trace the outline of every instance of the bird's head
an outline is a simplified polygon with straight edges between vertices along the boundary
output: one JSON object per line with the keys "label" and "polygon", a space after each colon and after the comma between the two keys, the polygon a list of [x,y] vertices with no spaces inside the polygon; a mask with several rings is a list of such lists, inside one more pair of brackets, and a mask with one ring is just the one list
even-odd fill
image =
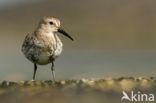
{"label": "bird's head", "polygon": [[54,32],[58,32],[64,35],[70,39],[73,40],[73,38],[67,33],[62,29],[61,30],[60,20],[56,18],[49,16],[44,17],[41,21],[40,20],[39,27],[41,27],[43,29],[45,29],[47,31]]}

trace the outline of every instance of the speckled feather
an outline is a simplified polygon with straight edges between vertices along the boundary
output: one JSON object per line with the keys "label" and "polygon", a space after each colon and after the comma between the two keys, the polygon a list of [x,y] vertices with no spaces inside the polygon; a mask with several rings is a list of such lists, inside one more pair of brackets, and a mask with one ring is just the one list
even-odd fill
{"label": "speckled feather", "polygon": [[[49,28],[51,27],[47,28],[47,25],[49,24],[45,24],[46,21],[43,19],[40,23],[38,27],[35,31],[34,33],[30,34],[29,34],[26,36],[22,46],[22,51],[26,57],[27,58],[34,63],[36,63],[42,65],[47,64],[55,60],[55,58],[59,56],[61,54],[62,50],[62,46],[63,46],[61,41],[57,35],[57,30],[56,32],[55,28]],[[60,26],[60,23],[57,19],[56,22],[56,26]],[[55,21],[55,18],[52,19]]]}

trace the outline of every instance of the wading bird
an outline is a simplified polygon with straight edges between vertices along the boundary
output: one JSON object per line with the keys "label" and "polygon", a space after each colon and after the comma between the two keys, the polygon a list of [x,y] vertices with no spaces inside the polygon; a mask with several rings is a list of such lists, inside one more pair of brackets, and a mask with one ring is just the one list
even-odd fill
{"label": "wading bird", "polygon": [[29,34],[26,36],[22,46],[22,51],[27,59],[31,61],[34,65],[33,81],[34,79],[35,81],[35,77],[37,69],[37,64],[41,65],[45,65],[50,63],[52,64],[51,68],[53,79],[55,82],[54,64],[55,59],[61,54],[63,47],[63,45],[61,41],[58,36],[59,32],[60,33],[66,36],[73,41],[73,38],[62,29],[61,28],[60,24],[60,20],[56,18],[50,16],[46,16],[48,17],[45,17],[40,21],[38,26],[34,32],[35,33]]}

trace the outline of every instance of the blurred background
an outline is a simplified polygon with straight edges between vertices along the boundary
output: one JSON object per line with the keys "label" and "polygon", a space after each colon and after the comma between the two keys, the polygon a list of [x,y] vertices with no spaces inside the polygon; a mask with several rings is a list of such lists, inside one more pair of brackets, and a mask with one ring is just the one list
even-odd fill
{"label": "blurred background", "polygon": [[[28,33],[32,33],[37,26],[40,19],[44,16],[53,16],[58,18],[61,20],[62,26],[75,40],[74,43],[67,38],[60,35],[60,37],[64,44],[64,50],[61,56],[56,60],[55,64],[56,76],[57,80],[62,79],[78,79],[83,77],[94,78],[116,77],[127,76],[144,76],[148,77],[156,75],[156,5],[156,1],[154,0],[94,0],[69,0],[67,1],[59,0],[0,0],[0,80],[12,80],[16,81],[21,80],[28,80],[32,79],[33,69],[33,64],[27,60],[24,56],[21,51],[21,46],[25,37]],[[50,68],[51,64],[46,66],[39,66],[36,76],[37,80],[41,80],[52,79]]]}

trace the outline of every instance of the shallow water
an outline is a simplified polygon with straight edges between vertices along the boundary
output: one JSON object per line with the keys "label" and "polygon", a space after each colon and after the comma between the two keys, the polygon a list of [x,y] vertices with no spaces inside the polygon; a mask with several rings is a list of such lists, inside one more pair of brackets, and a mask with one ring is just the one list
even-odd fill
{"label": "shallow water", "polygon": [[[61,56],[56,60],[55,65],[56,78],[57,80],[62,79],[76,79],[84,77],[93,78],[113,77],[128,76],[137,76],[135,77],[145,76],[149,77],[151,76],[155,76],[156,70],[155,72],[156,64],[155,65],[156,57],[156,53],[154,52],[113,52],[83,51],[71,51],[65,50]],[[14,53],[14,55],[10,54],[6,55],[6,54],[0,56],[1,65],[0,66],[1,70],[0,75],[1,80],[30,80],[32,79],[33,69],[33,64],[26,59],[23,54],[19,52],[19,55],[18,53]],[[37,80],[41,80],[52,79],[50,68],[50,64],[46,66],[38,66],[38,70],[36,76]]]}

